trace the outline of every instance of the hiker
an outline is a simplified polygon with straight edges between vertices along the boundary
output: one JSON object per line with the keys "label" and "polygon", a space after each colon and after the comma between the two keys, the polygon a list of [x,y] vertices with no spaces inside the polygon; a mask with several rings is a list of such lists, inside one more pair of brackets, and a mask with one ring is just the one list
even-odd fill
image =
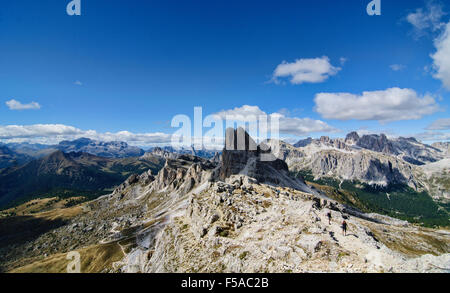
{"label": "hiker", "polygon": [[342,228],[344,236],[346,236],[347,228],[347,222],[344,220],[342,224]]}
{"label": "hiker", "polygon": [[329,225],[331,225],[331,221],[332,215],[330,210],[327,214],[327,216],[329,220]]}

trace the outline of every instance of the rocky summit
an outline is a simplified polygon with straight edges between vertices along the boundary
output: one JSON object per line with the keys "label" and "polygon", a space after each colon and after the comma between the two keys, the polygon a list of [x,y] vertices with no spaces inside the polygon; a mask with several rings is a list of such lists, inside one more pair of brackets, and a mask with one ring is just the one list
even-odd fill
{"label": "rocky summit", "polygon": [[389,138],[384,134],[374,134],[359,136],[357,132],[350,132],[345,138],[338,138],[332,139],[326,136],[324,136],[319,139],[314,139],[310,138],[302,140],[293,145],[297,148],[306,148],[311,149],[316,148],[329,148],[357,152],[355,151],[365,150],[396,157],[414,165],[422,165],[439,161],[447,156],[448,145],[444,143],[437,143],[432,146],[421,143],[414,138],[406,138],[402,137],[394,138]]}
{"label": "rocky summit", "polygon": [[239,128],[236,130],[229,128],[226,132],[225,147],[222,153],[222,158],[220,168],[220,178],[224,180],[232,175],[241,174],[254,178],[260,182],[268,182],[276,184],[280,184],[283,176],[284,178],[289,169],[285,162],[271,155],[270,148],[266,145],[257,145],[254,141],[243,128]]}
{"label": "rocky summit", "polygon": [[[33,218],[8,218],[0,223],[0,270],[12,272],[64,272],[67,264],[65,257],[68,252],[77,251],[81,254],[81,272],[121,272],[132,273],[163,272],[418,272],[447,272],[450,267],[450,231],[444,228],[431,229],[411,224],[405,221],[374,213],[366,213],[340,199],[335,199],[313,185],[307,185],[301,177],[294,176],[282,158],[266,159],[274,152],[293,161],[292,156],[306,154],[302,150],[273,141],[258,145],[243,129],[228,129],[226,136],[226,144],[219,162],[190,155],[180,155],[175,158],[167,158],[164,167],[157,173],[149,171],[131,176],[111,193],[94,200],[68,208],[35,214]],[[36,226],[31,237],[19,233],[24,220]],[[348,223],[347,235],[342,234],[341,225],[344,220]]]}

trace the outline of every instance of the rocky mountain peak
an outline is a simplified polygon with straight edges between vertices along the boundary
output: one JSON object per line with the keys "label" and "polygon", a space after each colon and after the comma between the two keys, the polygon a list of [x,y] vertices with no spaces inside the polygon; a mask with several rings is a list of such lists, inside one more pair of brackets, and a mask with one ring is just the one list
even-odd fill
{"label": "rocky mountain peak", "polygon": [[59,146],[74,146],[79,148],[80,147],[86,146],[92,143],[94,143],[94,141],[88,138],[81,138],[71,141],[65,140],[67,141],[61,141],[59,144]]}
{"label": "rocky mountain peak", "polygon": [[[191,191],[194,187],[198,186],[203,183],[210,181],[214,177],[213,172],[217,165],[210,161],[202,158],[191,155],[180,155],[175,159],[167,158],[163,168],[155,175],[150,171],[145,172],[140,175],[131,175],[125,182],[115,189],[113,196],[120,200],[134,200],[136,195],[142,192],[141,188],[146,188],[151,192],[178,192],[181,194],[186,194]],[[135,192],[129,190],[140,190]]]}
{"label": "rocky mountain peak", "polygon": [[326,136],[322,136],[319,141],[326,144],[326,143],[330,143],[331,141],[330,137]]}
{"label": "rocky mountain peak", "polygon": [[159,157],[165,159],[176,159],[179,155],[179,154],[172,152],[166,150],[160,147],[155,147],[150,151],[145,153],[142,157],[143,158],[152,157],[154,156]]}
{"label": "rocky mountain peak", "polygon": [[357,142],[357,146],[374,151],[379,152],[395,155],[399,154],[398,153],[395,149],[393,143],[389,140],[385,134],[375,135],[377,134],[373,134],[369,135],[365,135],[360,138]]}
{"label": "rocky mountain peak", "polygon": [[355,131],[348,133],[345,139],[345,142],[349,144],[353,144],[357,142],[360,138],[359,134]]}
{"label": "rocky mountain peak", "polygon": [[288,165],[282,160],[278,159],[271,154],[271,148],[266,144],[262,143],[258,145],[243,128],[236,129],[227,129],[225,143],[225,147],[222,154],[222,158],[220,166],[220,179],[223,180],[233,175],[245,175],[254,178],[260,182],[269,182],[275,184],[281,184],[288,185],[287,181],[289,181],[287,174],[288,172]]}
{"label": "rocky mountain peak", "polygon": [[432,146],[433,147],[439,150],[445,154],[449,155],[450,153],[450,142],[436,142],[438,143],[433,143]]}
{"label": "rocky mountain peak", "polygon": [[241,151],[254,152],[258,150],[258,147],[256,143],[245,130],[241,126],[237,129],[229,128],[226,130],[225,145],[225,149],[231,151]]}
{"label": "rocky mountain peak", "polygon": [[306,138],[308,139],[303,139],[299,141],[295,144],[293,145],[296,147],[304,147],[312,143],[313,141],[314,140],[310,137]]}

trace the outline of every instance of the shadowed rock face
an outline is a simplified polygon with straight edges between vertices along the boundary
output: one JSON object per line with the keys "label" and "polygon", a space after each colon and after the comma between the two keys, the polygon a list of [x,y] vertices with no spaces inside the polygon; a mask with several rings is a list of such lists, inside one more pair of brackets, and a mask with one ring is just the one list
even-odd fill
{"label": "shadowed rock face", "polygon": [[371,150],[378,152],[381,152],[394,155],[397,155],[398,153],[394,148],[393,144],[388,139],[385,134],[380,134],[382,135],[365,135],[357,141],[357,145],[363,148]]}
{"label": "shadowed rock face", "polygon": [[32,159],[28,156],[23,154],[18,153],[14,151],[5,145],[0,144],[0,169],[22,164]]}
{"label": "shadowed rock face", "polygon": [[298,147],[298,148],[302,147],[306,147],[306,146],[311,144],[313,141],[313,140],[310,136],[309,138],[298,141],[295,145],[294,143],[294,147]]}
{"label": "shadowed rock face", "polygon": [[278,183],[274,175],[278,171],[288,171],[288,166],[284,161],[277,159],[270,154],[270,148],[265,144],[257,145],[256,143],[243,128],[234,129],[230,128],[226,132],[225,147],[223,151],[220,172],[220,178],[223,180],[233,175],[244,174],[254,178],[261,182],[266,182]]}
{"label": "shadowed rock face", "polygon": [[353,131],[355,132],[352,132],[348,134],[347,135],[345,139],[345,142],[348,143],[356,143],[360,138],[360,137],[357,132]]}
{"label": "shadowed rock face", "polygon": [[258,150],[258,146],[255,142],[244,129],[240,127],[240,128],[237,129],[229,128],[226,130],[225,149],[227,150],[234,151],[238,150],[243,151],[251,151],[253,152]]}

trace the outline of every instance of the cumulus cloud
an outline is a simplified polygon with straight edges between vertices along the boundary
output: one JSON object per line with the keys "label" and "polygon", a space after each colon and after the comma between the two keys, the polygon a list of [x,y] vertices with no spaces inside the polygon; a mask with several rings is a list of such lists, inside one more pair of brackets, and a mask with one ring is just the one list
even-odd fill
{"label": "cumulus cloud", "polygon": [[420,37],[424,35],[428,32],[435,32],[441,29],[445,24],[441,20],[445,14],[443,11],[442,5],[434,1],[428,1],[426,8],[419,8],[414,12],[407,15],[406,20],[413,26],[416,37]]}
{"label": "cumulus cloud", "polygon": [[281,114],[277,114],[272,114],[272,116],[277,115],[280,119],[280,133],[290,134],[298,136],[302,136],[307,134],[323,132],[332,133],[338,132],[339,130],[335,128],[320,120],[316,120],[308,118],[287,117]]}
{"label": "cumulus cloud", "polygon": [[434,78],[440,80],[443,84],[444,87],[450,90],[450,22],[443,21],[443,17],[447,14],[443,10],[442,5],[434,1],[429,1],[425,9],[421,8],[417,9],[414,13],[409,14],[406,19],[413,26],[416,37],[420,37],[426,34],[432,35],[434,39],[434,44],[436,51],[430,55],[433,61],[432,66],[425,66],[427,72],[431,71]]}
{"label": "cumulus cloud", "polygon": [[215,114],[223,120],[256,122],[260,120],[267,119],[269,122],[275,119],[279,120],[279,132],[283,134],[289,134],[291,135],[302,136],[306,134],[321,132],[336,132],[339,130],[322,121],[306,118],[289,117],[282,113],[277,112],[269,114],[263,111],[257,106],[244,105],[244,106],[235,108],[230,110],[224,110]]}
{"label": "cumulus cloud", "polygon": [[257,120],[257,117],[260,116],[267,115],[266,113],[261,110],[258,106],[243,105],[242,107],[237,107],[233,109],[225,110],[223,110],[213,115],[216,115],[223,119],[233,120],[240,121]]}
{"label": "cumulus cloud", "polygon": [[433,68],[435,71],[433,77],[440,80],[446,88],[450,90],[450,22],[445,27],[443,34],[438,37],[435,41],[436,52],[430,56],[433,60]]}
{"label": "cumulus cloud", "polygon": [[393,129],[385,128],[384,129],[376,128],[378,129],[365,127],[360,127],[360,128],[355,130],[353,129],[348,130],[349,132],[351,131],[355,131],[361,136],[367,135],[371,135],[375,134],[378,135],[383,134],[387,136],[389,138],[396,138],[399,136],[398,135]]}
{"label": "cumulus cloud", "polygon": [[428,142],[435,141],[446,141],[450,140],[450,133],[430,131],[426,131],[428,132],[425,132],[414,135],[414,137],[418,139],[419,140]]}
{"label": "cumulus cloud", "polygon": [[[154,133],[134,133],[129,131],[111,132],[107,132],[101,133],[94,130],[84,130],[73,126],[61,124],[35,124],[33,125],[0,125],[0,140],[6,143],[15,142],[23,142],[47,144],[56,144],[63,140],[74,140],[83,137],[101,141],[123,141],[135,146],[145,147],[159,145],[171,145],[173,137],[179,134],[170,134],[158,132]],[[339,130],[320,120],[315,120],[308,118],[289,117],[284,114],[278,113],[267,114],[258,107],[254,106],[244,105],[244,106],[222,111],[218,113],[214,114],[218,118],[235,122],[248,122],[252,123],[259,122],[263,119],[269,122],[267,131],[274,131],[273,124],[269,123],[276,120],[279,122],[280,133],[287,135],[295,135],[299,136],[314,132],[335,132]],[[203,145],[206,147],[214,147],[214,149],[219,149],[223,147],[223,137],[216,137],[214,140],[215,145]],[[197,138],[193,137],[193,142],[201,142],[202,138]],[[203,140],[208,140],[206,136],[203,136]],[[205,130],[204,135],[208,135]],[[260,139],[265,139],[268,137],[263,137]],[[224,122],[223,126],[227,126]]]}
{"label": "cumulus cloud", "polygon": [[137,146],[146,146],[156,144],[170,143],[172,135],[163,133],[134,133],[127,131],[123,131],[115,133],[110,132],[100,133],[94,130],[82,130],[76,127],[59,124],[36,124],[34,125],[14,125],[0,126],[0,140],[7,142],[20,142],[25,141],[33,143],[54,144],[58,143],[63,140],[72,140],[84,137],[95,140],[106,141],[124,141]]}
{"label": "cumulus cloud", "polygon": [[25,126],[15,125],[0,126],[0,139],[26,138],[46,137],[57,136],[65,136],[82,134],[83,132],[75,127],[57,124],[37,124]]}
{"label": "cumulus cloud", "polygon": [[441,119],[437,120],[431,124],[431,125],[426,128],[428,130],[450,130],[450,118],[443,118],[445,119]]}
{"label": "cumulus cloud", "polygon": [[36,110],[41,108],[40,104],[36,102],[32,102],[27,104],[23,104],[20,102],[14,99],[7,101],[6,104],[10,110]]}
{"label": "cumulus cloud", "polygon": [[173,135],[159,132],[153,133],[134,133],[127,131],[120,131],[122,132],[112,133],[108,132],[104,133],[96,133],[93,135],[94,139],[105,141],[125,141],[133,145],[145,146],[149,145],[158,144],[166,144],[170,142]]}
{"label": "cumulus cloud", "polygon": [[432,114],[436,112],[440,109],[434,98],[428,95],[421,97],[412,89],[391,88],[383,91],[367,91],[360,95],[348,93],[321,93],[317,94],[314,100],[316,105],[314,109],[326,119],[349,120],[372,120],[384,122],[419,119],[426,115]]}
{"label": "cumulus cloud", "polygon": [[[306,59],[299,59],[294,62],[290,63],[284,61],[279,65],[278,65],[273,74],[272,81],[279,84],[281,78],[289,78],[292,84],[315,83],[323,82],[331,76],[336,75],[341,69],[340,67],[336,67],[331,64],[329,58],[326,56],[320,58]],[[343,61],[341,58],[341,62]]]}
{"label": "cumulus cloud", "polygon": [[404,68],[405,70],[405,66],[400,64],[393,64],[391,65],[390,66],[391,70],[396,71],[402,71]]}
{"label": "cumulus cloud", "polygon": [[80,81],[78,80],[74,82],[74,85],[82,86],[84,84]]}

